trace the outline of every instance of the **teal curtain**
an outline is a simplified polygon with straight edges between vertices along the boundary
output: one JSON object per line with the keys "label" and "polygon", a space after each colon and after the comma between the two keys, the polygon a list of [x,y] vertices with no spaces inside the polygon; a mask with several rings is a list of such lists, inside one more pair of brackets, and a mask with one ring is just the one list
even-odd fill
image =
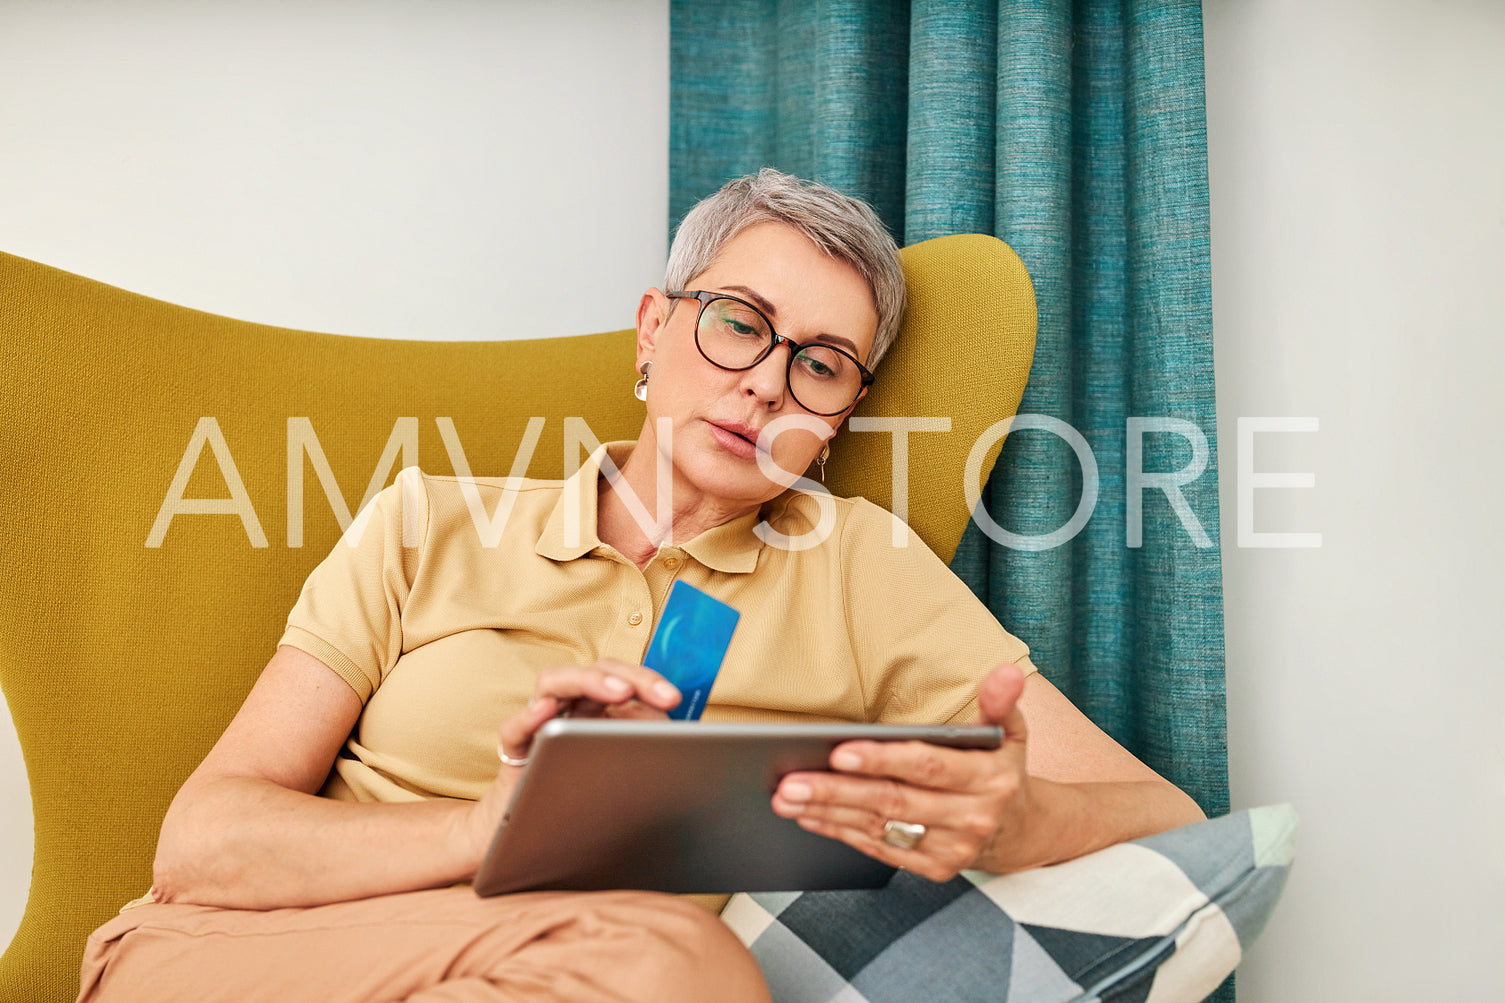
{"label": "teal curtain", "polygon": [[[1080,432],[1098,464],[1098,503],[1087,526],[1068,543],[1036,551],[1001,545],[973,524],[952,565],[1009,629],[1027,641],[1040,668],[1099,725],[1215,815],[1228,811],[1223,630],[1213,375],[1201,9],[1199,2],[813,2],[672,0],[670,224],[727,178],[768,165],[820,180],[873,203],[902,244],[957,232],[992,232],[1015,248],[1031,272],[1039,305],[1039,344],[1021,412],[1052,416]],[[1082,468],[1068,442],[1046,430],[1012,433],[981,504],[996,524],[1016,534],[1047,535],[1070,520],[1083,490]],[[1136,468],[1153,483],[1143,489],[1127,495]],[[1143,538],[1129,538],[1137,507]]]}

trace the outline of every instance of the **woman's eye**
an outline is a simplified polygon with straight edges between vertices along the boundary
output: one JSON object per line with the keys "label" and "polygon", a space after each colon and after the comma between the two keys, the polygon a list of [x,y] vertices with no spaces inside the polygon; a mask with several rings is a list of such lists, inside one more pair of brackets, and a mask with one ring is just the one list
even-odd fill
{"label": "woman's eye", "polygon": [[807,372],[821,379],[827,379],[837,374],[836,370],[825,363],[802,353],[800,357],[800,361]]}

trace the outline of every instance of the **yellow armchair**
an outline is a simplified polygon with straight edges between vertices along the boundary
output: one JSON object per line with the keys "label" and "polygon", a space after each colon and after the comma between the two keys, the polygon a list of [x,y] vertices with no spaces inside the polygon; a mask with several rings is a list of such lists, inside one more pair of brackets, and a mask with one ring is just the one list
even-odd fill
{"label": "yellow armchair", "polygon": [[[22,924],[0,963],[0,1000],[71,1001],[85,936],[150,885],[156,834],[169,801],[230,719],[270,654],[306,575],[333,545],[350,513],[405,465],[488,476],[511,472],[530,419],[544,419],[527,474],[557,478],[583,458],[582,430],[600,441],[634,437],[640,426],[631,330],[563,339],[478,343],[392,341],[309,333],[232,320],[156,301],[13,256],[0,254],[0,426],[6,475],[0,482],[0,529],[6,561],[0,580],[0,678],[26,761],[36,831],[32,881]],[[991,237],[956,235],[903,250],[912,304],[901,334],[859,416],[950,418],[950,432],[917,432],[908,437],[909,522],[932,548],[949,561],[969,517],[962,475],[976,443],[985,479],[1002,441],[985,433],[1017,408],[1033,354],[1036,308],[1024,267],[1007,247]],[[881,431],[849,431],[839,440],[827,469],[830,489],[892,506],[895,436]]]}

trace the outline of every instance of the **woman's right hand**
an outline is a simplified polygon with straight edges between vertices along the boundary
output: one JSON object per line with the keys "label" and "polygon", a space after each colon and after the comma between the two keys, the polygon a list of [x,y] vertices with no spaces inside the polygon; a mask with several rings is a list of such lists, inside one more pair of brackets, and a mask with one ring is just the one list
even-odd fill
{"label": "woman's right hand", "polygon": [[[602,659],[590,665],[555,666],[540,673],[528,706],[507,718],[500,727],[498,751],[515,760],[527,760],[535,733],[549,720],[558,716],[661,720],[682,700],[678,690],[654,670],[613,659]],[[489,847],[523,768],[501,764],[495,782],[473,807],[466,820],[465,834],[477,867]]]}
{"label": "woman's right hand", "polygon": [[[180,791],[168,811],[158,843],[153,879],[159,901],[251,909],[309,906],[450,884],[472,878],[489,845],[522,770],[499,765],[498,777],[478,803],[442,798],[410,803],[356,803],[316,796],[363,707],[355,691],[327,665],[295,647],[279,647],[229,727]],[[536,729],[564,711],[589,716],[661,717],[680,697],[651,669],[604,660],[590,666],[558,667],[540,674],[530,706],[504,721],[500,737],[509,756],[525,757]]]}

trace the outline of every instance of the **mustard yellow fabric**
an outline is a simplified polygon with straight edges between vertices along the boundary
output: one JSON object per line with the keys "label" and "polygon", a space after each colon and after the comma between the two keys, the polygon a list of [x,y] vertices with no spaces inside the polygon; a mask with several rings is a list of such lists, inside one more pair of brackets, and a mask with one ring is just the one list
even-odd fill
{"label": "mustard yellow fabric", "polygon": [[[225,726],[274,648],[305,579],[343,530],[318,469],[328,471],[345,513],[358,510],[396,428],[402,440],[409,420],[416,449],[391,457],[382,485],[402,466],[506,476],[531,417],[545,420],[528,476],[557,479],[579,459],[564,457],[566,417],[582,417],[598,442],[634,438],[641,424],[630,330],[563,339],[491,343],[387,341],[289,330],[220,317],[158,301],[10,255],[0,254],[0,555],[0,679],[26,761],[36,828],[32,883],[22,925],[0,961],[0,1000],[71,1001],[85,936],[151,882],[150,866],[160,821],[173,794]],[[946,237],[902,251],[913,307],[859,415],[951,417],[953,431],[909,436],[910,525],[942,559],[949,560],[968,517],[961,480],[967,453],[982,431],[1017,408],[1033,351],[1034,305],[1028,279],[1013,252],[991,237]],[[831,490],[886,505],[891,497],[890,435],[844,432],[827,467]],[[178,514],[161,527],[159,517],[187,455]],[[238,509],[193,514],[192,498]]]}
{"label": "mustard yellow fabric", "polygon": [[[788,492],[756,512],[665,548],[642,570],[595,536],[599,452],[568,481],[527,481],[516,489],[504,531],[488,537],[489,517],[505,504],[502,479],[479,480],[469,501],[461,482],[408,469],[378,499],[366,525],[336,545],[306,583],[281,642],[309,652],[342,675],[366,705],[323,793],[343,799],[390,802],[435,797],[479,798],[495,778],[497,725],[528,702],[538,673],[551,665],[587,663],[605,657],[640,664],[672,583],[682,580],[727,602],[742,613],[703,719],[972,723],[976,717],[975,689],[986,671],[1003,660],[1029,665],[1026,646],[1006,632],[970,591],[910,532],[894,547],[894,517],[863,499],[830,499],[834,523],[821,535],[819,503],[807,493]],[[768,544],[754,530],[760,524],[793,540],[819,533],[825,542],[799,550]],[[618,468],[625,464],[631,442],[608,447]]]}

